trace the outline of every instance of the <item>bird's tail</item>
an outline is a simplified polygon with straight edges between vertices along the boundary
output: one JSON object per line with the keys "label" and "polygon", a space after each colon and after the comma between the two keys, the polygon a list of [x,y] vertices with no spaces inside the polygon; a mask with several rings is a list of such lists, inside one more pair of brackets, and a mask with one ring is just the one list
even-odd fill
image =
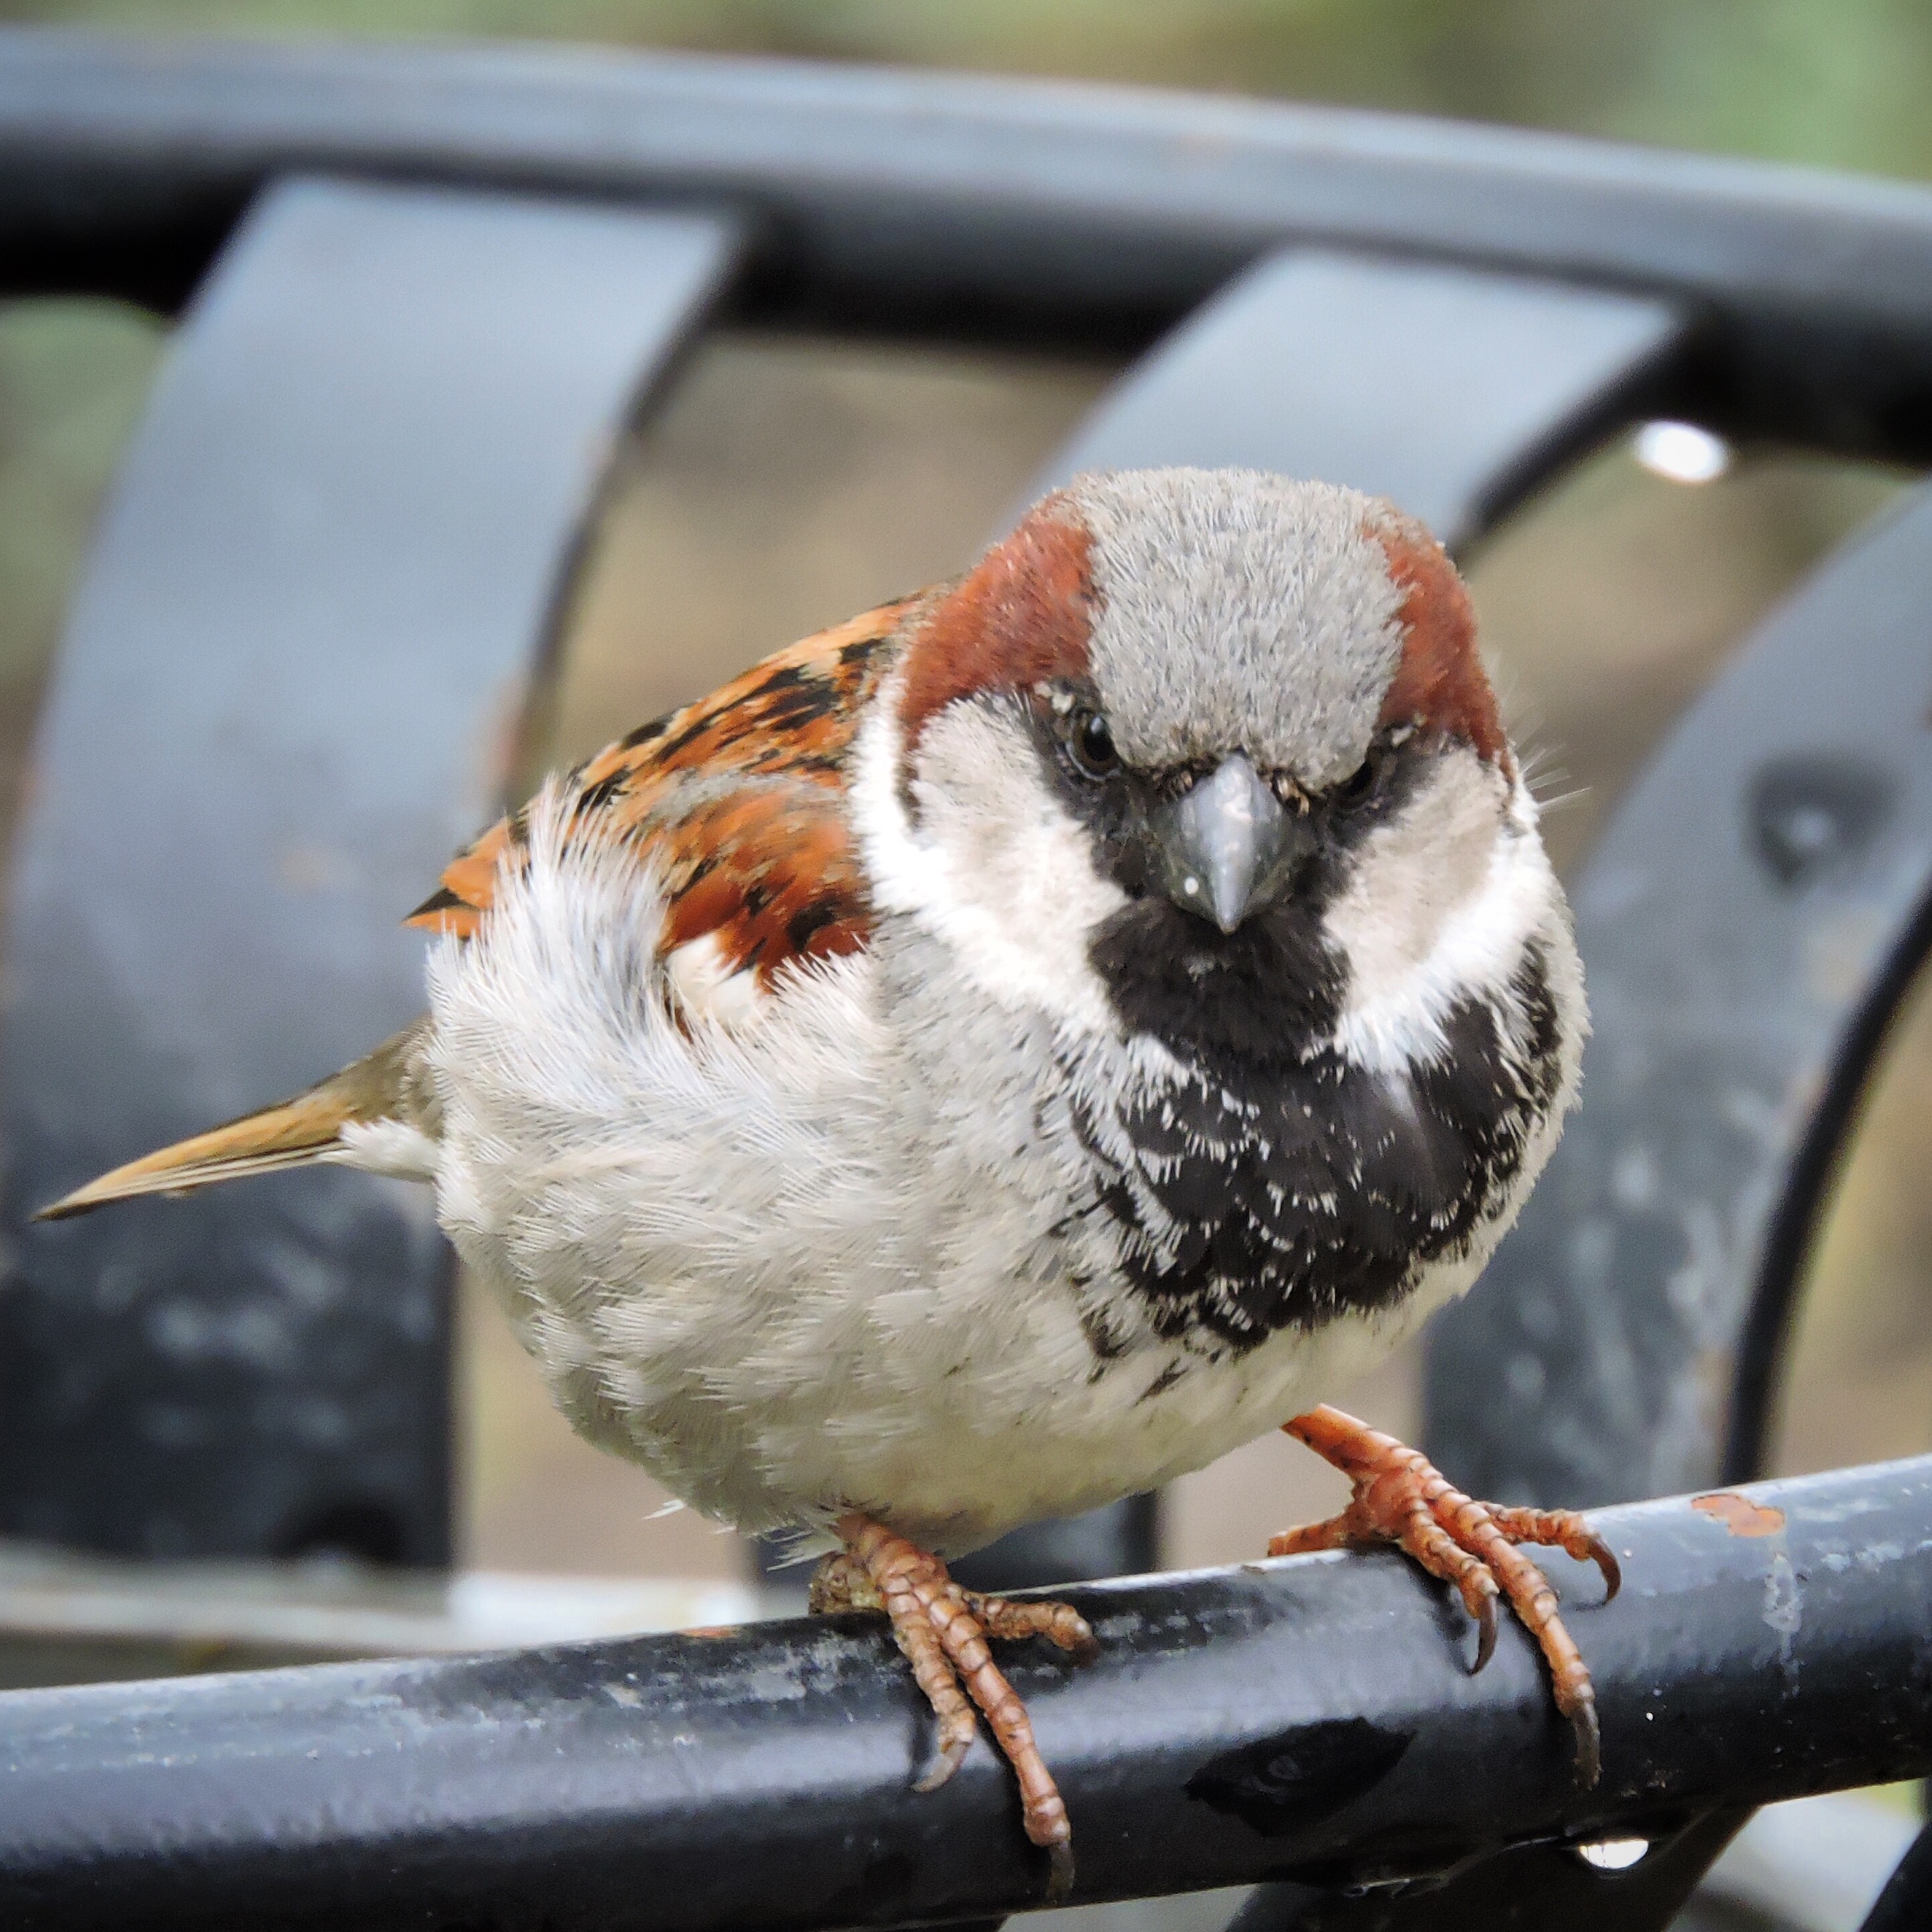
{"label": "bird's tail", "polygon": [[290,1100],[261,1109],[118,1167],[38,1211],[34,1220],[63,1220],[112,1202],[149,1195],[186,1193],[226,1180],[328,1160],[424,1179],[432,1177],[439,1121],[423,1054],[427,1022],[418,1022],[362,1058]]}

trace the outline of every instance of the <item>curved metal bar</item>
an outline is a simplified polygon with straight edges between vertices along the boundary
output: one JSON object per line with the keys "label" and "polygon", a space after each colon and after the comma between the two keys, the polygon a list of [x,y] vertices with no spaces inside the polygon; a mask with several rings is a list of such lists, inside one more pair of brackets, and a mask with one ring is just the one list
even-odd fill
{"label": "curved metal bar", "polygon": [[[930,1718],[881,1624],[855,1616],[462,1659],[356,1665],[0,1695],[0,1918],[22,1932],[342,1926],[718,1932],[980,1920],[1040,1903],[1044,1862],[1022,1838],[1010,1776],[982,1742],[941,1791],[911,1789],[929,1745]],[[1602,1608],[1594,1575],[1552,1558],[1598,1689],[1606,1755],[1598,1789],[1574,1788],[1570,1740],[1531,1642],[1512,1622],[1481,1676],[1466,1675],[1467,1626],[1438,1586],[1396,1556],[1329,1555],[1074,1592],[1101,1638],[1100,1660],[1084,1668],[1017,1651],[1010,1667],[1072,1815],[1086,1900],[1287,1878],[1325,1888],[1438,1874],[1534,1840],[1672,1835],[1699,1814],[1932,1768],[1932,1459],[1605,1513],[1630,1586]]]}
{"label": "curved metal bar", "polygon": [[1696,308],[1710,332],[1694,405],[1721,428],[1908,458],[1932,450],[1932,192],[1922,188],[1504,130],[1328,109],[809,64],[548,49],[137,40],[18,28],[0,35],[0,244],[8,287],[102,289],[146,299],[178,300],[260,184],[294,167],[620,199],[728,200],[756,224],[752,310],[794,325],[1144,342],[1246,265],[1288,242],[1355,248],[1650,294]]}
{"label": "curved metal bar", "polygon": [[1029,500],[1082,470],[1174,464],[1247,466],[1352,485],[1385,496],[1424,520],[1452,550],[1464,548],[1564,462],[1667,387],[1689,331],[1677,311],[1659,302],[1443,266],[1292,250],[1268,259],[1214,296],[1122,379],[1036,482]]}
{"label": "curved metal bar", "polygon": [[315,1547],[428,1563],[448,1556],[446,1254],[422,1191],[336,1169],[46,1227],[26,1216],[88,1174],[305,1085],[410,1021],[422,1008],[422,939],[398,925],[462,838],[496,805],[524,682],[538,658],[612,440],[731,268],[730,224],[425,190],[307,181],[283,184],[250,216],[181,329],[103,525],[44,713],[13,881],[0,1098],[5,1125],[7,1273],[0,1315],[0,1532],[51,1542],[154,1555],[294,1554]]}
{"label": "curved metal bar", "polygon": [[1832,1160],[1897,1001],[1932,940],[1932,665],[1924,647],[1932,596],[1932,490],[1921,490],[1876,528],[1836,553],[1769,621],[1684,718],[1619,806],[1572,896],[1594,1015],[1580,1110],[1522,1215],[1474,1292],[1437,1327],[1430,1352],[1426,1435],[1433,1455],[1474,1494],[1587,1504],[1753,1474],[1762,1455],[1767,1397],[1798,1275]]}

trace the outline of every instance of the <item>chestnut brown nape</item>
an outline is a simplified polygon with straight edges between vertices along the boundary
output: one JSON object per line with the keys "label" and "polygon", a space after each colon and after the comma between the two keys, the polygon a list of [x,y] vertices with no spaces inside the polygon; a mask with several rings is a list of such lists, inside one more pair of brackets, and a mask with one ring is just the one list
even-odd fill
{"label": "chestnut brown nape", "polygon": [[1384,726],[1414,724],[1427,731],[1466,740],[1484,760],[1510,770],[1510,757],[1496,697],[1477,648],[1475,614],[1468,593],[1452,561],[1424,526],[1408,518],[1393,518],[1370,530],[1388,559],[1390,578],[1404,595],[1399,618],[1406,638],[1402,658],[1385,697],[1379,722]]}
{"label": "chestnut brown nape", "polygon": [[1064,499],[1053,496],[1034,508],[1013,533],[994,547],[934,607],[909,644],[900,714],[907,743],[914,743],[926,720],[949,703],[977,692],[1018,691],[1050,680],[1081,680],[1088,674],[1090,615],[1094,597],[1089,531]]}

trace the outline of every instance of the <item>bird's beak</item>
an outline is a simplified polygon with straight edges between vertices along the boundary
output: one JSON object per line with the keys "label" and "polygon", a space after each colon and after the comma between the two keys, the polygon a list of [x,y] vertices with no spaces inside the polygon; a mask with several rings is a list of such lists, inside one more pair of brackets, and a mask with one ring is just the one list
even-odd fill
{"label": "bird's beak", "polygon": [[1185,794],[1150,814],[1148,827],[1162,886],[1174,904],[1231,933],[1282,890],[1313,847],[1313,833],[1306,816],[1289,812],[1243,754],[1235,753]]}

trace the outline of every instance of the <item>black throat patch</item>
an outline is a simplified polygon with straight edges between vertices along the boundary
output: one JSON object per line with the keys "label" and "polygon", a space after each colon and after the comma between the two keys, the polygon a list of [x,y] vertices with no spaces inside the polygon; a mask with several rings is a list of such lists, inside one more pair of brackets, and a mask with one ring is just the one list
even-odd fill
{"label": "black throat patch", "polygon": [[[1225,990],[1210,981],[1192,1000],[1162,998],[1164,966],[1144,950],[1131,984],[1152,1004],[1144,1014],[1123,1014],[1163,1040],[1186,1070],[1180,1078],[1133,1102],[1075,1112],[1076,1124],[1102,1177],[1096,1207],[1116,1222],[1127,1282],[1146,1301],[1156,1332],[1212,1356],[1246,1352],[1287,1327],[1311,1330],[1345,1314],[1388,1308],[1411,1292],[1424,1265],[1467,1252],[1472,1237],[1502,1204],[1520,1170],[1526,1144],[1552,1106],[1560,1078],[1560,1028],[1545,954],[1528,950],[1504,1003],[1465,1002],[1446,1017],[1447,1053],[1400,1075],[1376,1075],[1306,1042],[1332,1028],[1336,986],[1333,971],[1305,980],[1270,950],[1292,946],[1292,934],[1256,933],[1250,950],[1229,952]],[[1257,1002],[1250,973],[1268,968],[1268,998]]]}

